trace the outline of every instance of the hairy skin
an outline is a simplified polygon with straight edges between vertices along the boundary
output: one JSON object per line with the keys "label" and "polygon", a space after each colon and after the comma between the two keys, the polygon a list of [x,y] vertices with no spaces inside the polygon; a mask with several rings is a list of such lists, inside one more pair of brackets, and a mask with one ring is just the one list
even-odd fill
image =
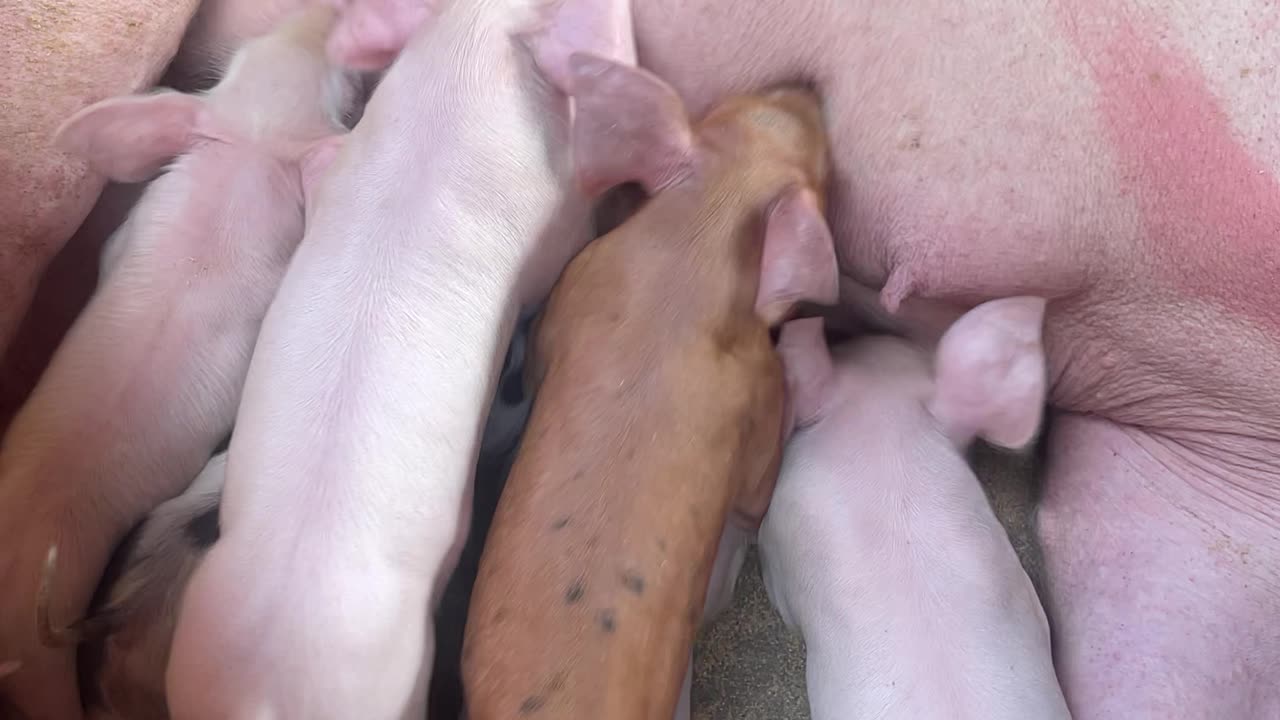
{"label": "hairy skin", "polygon": [[199,0],[123,0],[107,4],[86,0],[55,2],[16,0],[0,12],[0,132],[0,356],[4,353],[21,321],[45,267],[89,213],[103,187],[104,178],[88,170],[84,164],[53,149],[51,142],[56,127],[77,111],[104,98],[144,90],[155,82],[175,53]]}
{"label": "hairy skin", "polygon": [[[470,718],[496,720],[515,716],[668,720],[677,708],[693,638],[703,614],[719,541],[732,510],[741,524],[758,524],[772,490],[784,432],[783,375],[767,331],[797,298],[828,303],[836,298],[834,256],[825,226],[810,245],[786,218],[805,212],[821,226],[821,208],[794,193],[819,193],[826,179],[825,143],[816,96],[795,90],[727,100],[690,129],[680,117],[654,121],[674,104],[674,95],[591,97],[640,74],[614,70],[583,72],[578,78],[606,77],[580,95],[575,123],[606,130],[610,144],[599,147],[574,129],[581,178],[626,172],[656,192],[636,215],[577,255],[561,276],[539,321],[532,377],[540,386],[525,436],[495,516],[476,582],[462,665]],[[656,162],[630,151],[628,132],[660,137],[655,143],[642,142]],[[687,150],[680,138],[696,136]]]}
{"label": "hairy skin", "polygon": [[[259,326],[304,228],[304,195],[316,158],[339,133],[337,118],[356,96],[348,78],[324,62],[322,45],[331,11],[320,9],[245,48],[215,91],[198,97],[170,92],[108,99],[71,118],[60,130],[60,141],[118,180],[138,180],[167,166],[105,249],[102,281],[0,443],[0,505],[8,515],[0,526],[0,578],[9,592],[0,597],[0,654],[24,662],[15,676],[0,683],[0,696],[31,717],[78,718],[74,649],[47,628],[77,621],[83,614],[114,546],[138,520],[192,479],[230,428]],[[59,553],[58,579],[51,591],[38,593],[42,562],[52,546]]]}
{"label": "hairy skin", "polygon": [[[541,301],[566,261],[587,241],[589,206],[569,177],[567,99],[536,75],[530,53],[511,37],[543,19],[545,4],[528,0],[481,0],[449,4],[420,30],[387,72],[317,192],[314,214],[258,337],[231,445],[221,520],[223,533],[191,580],[181,608],[167,679],[168,698],[176,716],[221,718],[249,711],[318,718],[422,718],[435,638],[427,622],[458,559],[470,522],[472,479],[485,414],[520,306]],[[583,42],[607,55],[634,51],[614,45],[618,2],[575,2],[604,16],[600,31],[585,30]]]}
{"label": "hairy skin", "polygon": [[[1057,663],[1075,718],[1163,716],[1266,718],[1280,713],[1280,640],[1271,618],[1280,612],[1280,308],[1275,300],[1280,202],[1275,175],[1280,162],[1280,88],[1266,80],[1277,64],[1275,9],[1261,2],[1159,4],[1150,2],[910,3],[814,2],[797,11],[789,3],[655,0],[635,8],[640,63],[672,82],[695,112],[721,95],[794,79],[813,81],[827,101],[835,176],[829,205],[850,309],[930,339],[960,310],[987,299],[1029,293],[1050,297],[1045,329],[1053,404],[1059,416],[1052,429],[1046,497],[1040,511]],[[1126,501],[1115,506],[1090,489],[1101,483]],[[1170,673],[1183,678],[1178,684],[1152,680]]]}
{"label": "hairy skin", "polygon": [[[90,212],[74,233],[48,263],[22,320],[12,337],[7,353],[0,346],[0,433],[34,387],[56,347],[86,303],[98,279],[99,256],[106,241],[113,234],[138,199],[146,184],[107,183]],[[175,56],[158,85],[186,92],[207,90],[222,76],[235,50],[254,37],[267,33],[283,17],[309,0],[203,0],[191,20]]]}

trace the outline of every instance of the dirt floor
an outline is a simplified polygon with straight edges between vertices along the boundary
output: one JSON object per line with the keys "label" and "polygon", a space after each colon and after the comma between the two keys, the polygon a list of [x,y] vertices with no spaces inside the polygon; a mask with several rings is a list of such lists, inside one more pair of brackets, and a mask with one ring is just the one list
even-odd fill
{"label": "dirt floor", "polygon": [[[805,660],[802,640],[784,626],[770,604],[762,583],[758,556],[753,548],[738,582],[734,605],[703,630],[694,652],[693,720],[803,720],[810,717],[805,688]],[[1040,589],[1042,561],[1032,534],[1032,507],[1038,490],[1037,459],[1030,454],[1014,455],[979,446],[973,453],[972,462],[1028,573]]]}

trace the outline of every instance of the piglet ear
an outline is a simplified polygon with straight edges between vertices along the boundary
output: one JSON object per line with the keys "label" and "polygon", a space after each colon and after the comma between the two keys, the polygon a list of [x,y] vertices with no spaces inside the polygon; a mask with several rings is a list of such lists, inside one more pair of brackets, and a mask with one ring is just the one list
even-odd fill
{"label": "piglet ear", "polygon": [[59,149],[84,159],[94,170],[112,180],[125,183],[140,182],[151,178],[168,162],[186,150],[195,138],[204,108],[202,101],[197,97],[171,91],[163,91],[155,94],[114,98],[102,101],[83,109],[64,123],[55,133],[54,143]]}
{"label": "piglet ear", "polygon": [[811,424],[819,418],[822,412],[823,404],[833,378],[833,368],[831,356],[824,335],[824,321],[820,316],[789,321],[782,326],[776,349],[783,364],[787,395],[787,416],[785,421],[784,438],[789,437],[794,430]]}
{"label": "piglet ear", "polygon": [[640,183],[650,195],[681,177],[688,170],[693,154],[693,135],[681,101],[673,89],[649,72],[585,53],[574,53],[569,64],[571,91],[574,102],[573,141],[574,164],[580,187],[588,197],[595,197],[614,186],[633,181]]}
{"label": "piglet ear", "polygon": [[782,192],[767,211],[766,225],[756,306],[757,313],[771,327],[785,320],[797,303],[806,301],[821,305],[832,305],[838,300],[839,288],[837,264],[832,236],[813,192],[799,185],[792,185]]}
{"label": "piglet ear", "polygon": [[955,442],[964,443],[976,435],[994,444],[1008,448],[1022,448],[1034,438],[1043,414],[1047,381],[1042,336],[1045,300],[1037,297],[1016,297],[991,301],[978,306],[961,317],[944,333],[937,348],[935,364],[935,392],[929,403],[929,410]]}
{"label": "piglet ear", "polygon": [[529,50],[540,72],[549,83],[573,99],[573,155],[578,182],[584,193],[593,198],[614,186],[633,181],[642,184],[649,193],[680,177],[692,154],[692,132],[680,98],[671,87],[652,74],[637,68],[630,0],[540,0],[531,26],[515,34]]}
{"label": "piglet ear", "polygon": [[554,86],[566,95],[572,94],[570,59],[574,53],[583,52],[631,66],[637,64],[630,1],[623,0],[538,0],[533,20],[528,27],[514,34],[529,49],[541,74]]}

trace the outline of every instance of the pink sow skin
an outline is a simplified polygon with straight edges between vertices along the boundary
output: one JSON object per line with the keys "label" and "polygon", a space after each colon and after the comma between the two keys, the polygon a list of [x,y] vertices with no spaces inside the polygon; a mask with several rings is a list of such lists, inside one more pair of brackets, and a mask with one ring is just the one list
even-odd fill
{"label": "pink sow skin", "polygon": [[794,79],[810,80],[825,98],[835,173],[829,213],[841,268],[846,317],[875,316],[929,345],[963,311],[983,301],[1026,294],[1048,298],[1044,329],[1051,413],[1048,466],[1037,526],[1045,553],[1055,662],[1073,717],[1275,718],[1280,711],[1280,507],[1280,312],[1276,172],[1280,165],[1280,87],[1273,81],[1280,55],[1273,2],[1130,2],[927,3],[812,2],[799,9],[781,0],[744,4],[716,0],[652,0],[635,6],[639,62],[671,83],[695,113],[725,94]]}

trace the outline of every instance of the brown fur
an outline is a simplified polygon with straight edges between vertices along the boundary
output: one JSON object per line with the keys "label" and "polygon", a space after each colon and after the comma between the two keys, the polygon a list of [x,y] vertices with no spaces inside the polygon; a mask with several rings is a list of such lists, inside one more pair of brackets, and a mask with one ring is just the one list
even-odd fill
{"label": "brown fur", "polygon": [[728,99],[696,126],[696,158],[691,172],[662,190],[621,227],[588,246],[567,268],[551,296],[538,328],[532,377],[542,381],[525,437],[493,523],[473,596],[462,666],[470,720],[505,720],[518,717],[669,720],[677,702],[721,533],[731,509],[758,521],[768,503],[780,453],[784,415],[783,376],[765,321],[755,312],[767,211],[780,193],[797,183],[824,195],[826,147],[816,103],[810,94],[793,92]]}

